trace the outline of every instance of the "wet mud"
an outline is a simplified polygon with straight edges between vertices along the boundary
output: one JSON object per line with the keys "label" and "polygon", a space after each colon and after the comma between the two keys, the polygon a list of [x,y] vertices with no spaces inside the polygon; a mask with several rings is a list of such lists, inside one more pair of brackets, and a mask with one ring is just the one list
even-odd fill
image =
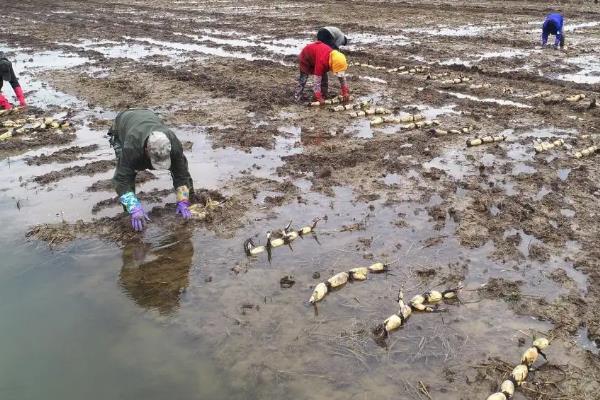
{"label": "wet mud", "polygon": [[[91,185],[87,187],[86,191],[90,192],[107,191],[114,191],[114,187],[113,183],[111,179],[104,179],[92,183]],[[152,180],[159,179],[152,172],[145,170],[147,171],[141,171],[136,174],[136,178],[135,182],[137,186]]]}
{"label": "wet mud", "polygon": [[33,178],[34,182],[40,185],[47,185],[72,176],[85,175],[92,176],[95,174],[105,172],[115,168],[116,164],[115,160],[98,160],[86,164],[82,166],[78,166],[68,167],[57,171],[53,171]]}
{"label": "wet mud", "polygon": [[[254,3],[153,2],[149,4],[106,4],[118,11],[111,18],[83,1],[61,5],[70,14],[56,14],[50,24],[33,7],[52,8],[44,2],[12,2],[7,12],[9,18],[27,14],[36,27],[0,32],[0,42],[28,48],[32,55],[48,50],[84,58],[79,64],[32,72],[32,78],[82,102],[73,107],[90,129],[104,132],[112,114],[126,107],[150,107],[182,135],[194,179],[199,203],[222,202],[203,220],[184,222],[175,214],[170,177],[144,171],[135,180],[142,203],[154,204],[146,233],[132,233],[128,216],[122,213],[110,181],[93,176],[114,169],[114,162],[89,155],[107,145],[100,141],[26,154],[20,173],[39,186],[69,184],[65,178],[81,176],[86,181],[76,192],[90,200],[83,219],[47,220],[28,228],[27,237],[67,251],[77,241],[95,237],[122,250],[123,268],[116,283],[141,309],[157,311],[161,322],[208,340],[215,360],[231,374],[231,385],[261,398],[398,398],[484,398],[495,391],[519,359],[524,347],[536,334],[552,339],[548,361],[540,364],[514,398],[529,399],[592,399],[598,391],[599,355],[579,344],[581,331],[592,348],[600,344],[600,295],[598,201],[600,196],[598,154],[575,159],[574,152],[597,144],[600,110],[594,103],[600,87],[593,68],[577,58],[596,52],[600,27],[593,24],[600,14],[592,3],[563,3],[569,21],[584,25],[569,33],[565,52],[536,48],[546,4],[526,2],[418,2],[377,4],[328,2],[318,5]],[[421,114],[449,134],[395,123],[372,125],[367,119],[294,102],[296,48],[311,39],[313,27],[339,22],[340,13],[355,16],[342,27],[349,32],[350,88],[356,99],[389,109],[394,117]],[[397,310],[397,291],[414,294],[455,285],[464,281],[465,289],[443,313],[418,314],[380,345],[371,334],[373,327]],[[334,272],[378,262],[390,262],[390,272],[331,293],[315,309],[305,303],[316,284]],[[248,238],[265,245],[267,230],[279,233],[290,220],[298,227],[318,216],[322,218],[316,234],[275,250],[270,264],[266,256],[246,257],[241,244]],[[74,134],[0,143],[0,154],[70,143],[85,135],[79,130]],[[468,138],[504,135],[506,140],[468,148]],[[539,153],[534,146],[561,139],[565,145]],[[130,12],[145,16],[142,23],[130,24]],[[330,95],[338,94],[338,83],[330,76]],[[425,72],[399,74],[398,66]],[[586,97],[573,103],[564,99],[580,93]],[[53,170],[48,164],[80,163]],[[510,21],[499,25],[498,15],[511,15]],[[450,14],[456,27],[446,26]],[[40,87],[31,96],[45,94]]]}
{"label": "wet mud", "polygon": [[96,143],[88,146],[73,146],[48,154],[43,153],[40,155],[26,158],[25,160],[28,165],[40,165],[54,163],[67,163],[80,160],[82,155],[98,150],[99,147]]}

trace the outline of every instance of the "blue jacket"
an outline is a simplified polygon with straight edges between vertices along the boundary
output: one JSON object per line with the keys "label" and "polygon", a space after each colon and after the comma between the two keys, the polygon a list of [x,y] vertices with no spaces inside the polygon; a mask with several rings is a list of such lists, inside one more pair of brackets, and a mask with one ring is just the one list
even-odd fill
{"label": "blue jacket", "polygon": [[546,45],[548,38],[549,34],[555,35],[556,37],[554,45],[557,46],[559,45],[563,36],[563,16],[558,13],[552,13],[547,16],[543,24],[542,35],[542,46]]}

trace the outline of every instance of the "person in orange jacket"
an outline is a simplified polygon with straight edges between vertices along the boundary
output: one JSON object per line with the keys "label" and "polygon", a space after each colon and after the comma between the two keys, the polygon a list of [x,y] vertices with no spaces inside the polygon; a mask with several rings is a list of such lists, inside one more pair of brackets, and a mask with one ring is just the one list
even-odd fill
{"label": "person in orange jacket", "polygon": [[0,109],[11,109],[12,105],[1,92],[3,81],[8,81],[11,85],[20,104],[20,106],[26,106],[25,98],[22,89],[14,72],[11,62],[6,58],[2,52],[0,52]]}
{"label": "person in orange jacket", "polygon": [[349,101],[349,88],[346,79],[345,72],[348,66],[346,58],[340,51],[334,50],[328,45],[320,41],[316,41],[305,46],[299,56],[300,75],[298,79],[298,84],[295,93],[296,100],[300,100],[306,84],[309,75],[314,75],[314,85],[313,89],[315,101],[323,103],[328,94],[328,71],[331,71],[334,75],[338,77],[341,87],[341,95],[344,101]]}

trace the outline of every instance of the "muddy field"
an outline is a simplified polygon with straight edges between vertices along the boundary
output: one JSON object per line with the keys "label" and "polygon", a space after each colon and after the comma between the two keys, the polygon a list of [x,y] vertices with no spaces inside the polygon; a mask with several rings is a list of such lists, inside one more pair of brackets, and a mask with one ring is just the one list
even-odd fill
{"label": "muddy field", "polygon": [[[600,388],[600,229],[599,225],[600,169],[596,152],[577,158],[576,153],[599,143],[600,61],[600,6],[591,1],[560,1],[565,20],[566,50],[540,49],[541,22],[556,4],[538,1],[434,2],[292,2],[108,1],[18,1],[4,7],[0,48],[13,62],[31,107],[21,115],[68,117],[76,129],[53,136],[46,132],[14,137],[0,142],[2,215],[16,219],[5,235],[27,239],[31,249],[49,245],[57,263],[87,241],[101,240],[101,247],[122,254],[123,267],[113,284],[154,324],[193,339],[189,351],[203,347],[240,398],[359,399],[483,399],[498,389],[534,336],[551,338],[548,356],[515,393],[514,399],[597,399]],[[143,234],[133,233],[110,185],[115,156],[104,135],[116,113],[128,107],[148,107],[159,113],[184,142],[199,203],[220,202],[205,219],[183,223],[176,215],[169,173],[156,171],[141,173],[135,185],[153,220]],[[335,112],[293,101],[297,52],[323,25],[337,25],[348,34],[349,86],[354,99],[389,109],[394,116],[421,115],[438,126],[422,127],[396,123],[370,124],[371,116],[351,118],[347,111]],[[396,295],[401,288],[408,298],[431,289],[446,289],[463,283],[458,302],[442,304],[443,312],[416,314],[383,342],[375,337],[372,329],[397,310]],[[380,261],[391,264],[389,272],[348,284],[313,307],[307,303],[315,285],[335,273]],[[245,238],[264,245],[267,230],[279,231],[291,220],[297,229],[319,219],[315,233],[274,251],[270,264],[265,254],[247,258],[242,247]],[[91,273],[73,290],[102,303]],[[469,147],[468,139],[503,135],[506,140]],[[544,142],[561,144],[536,152]],[[332,82],[332,96],[340,89]]]}

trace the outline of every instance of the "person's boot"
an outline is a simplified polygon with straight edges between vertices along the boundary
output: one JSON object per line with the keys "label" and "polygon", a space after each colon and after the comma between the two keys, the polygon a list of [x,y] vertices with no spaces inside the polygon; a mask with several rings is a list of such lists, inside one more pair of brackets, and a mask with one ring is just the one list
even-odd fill
{"label": "person's boot", "polygon": [[12,104],[8,101],[4,95],[0,94],[0,108],[5,109],[7,110],[12,109]]}

